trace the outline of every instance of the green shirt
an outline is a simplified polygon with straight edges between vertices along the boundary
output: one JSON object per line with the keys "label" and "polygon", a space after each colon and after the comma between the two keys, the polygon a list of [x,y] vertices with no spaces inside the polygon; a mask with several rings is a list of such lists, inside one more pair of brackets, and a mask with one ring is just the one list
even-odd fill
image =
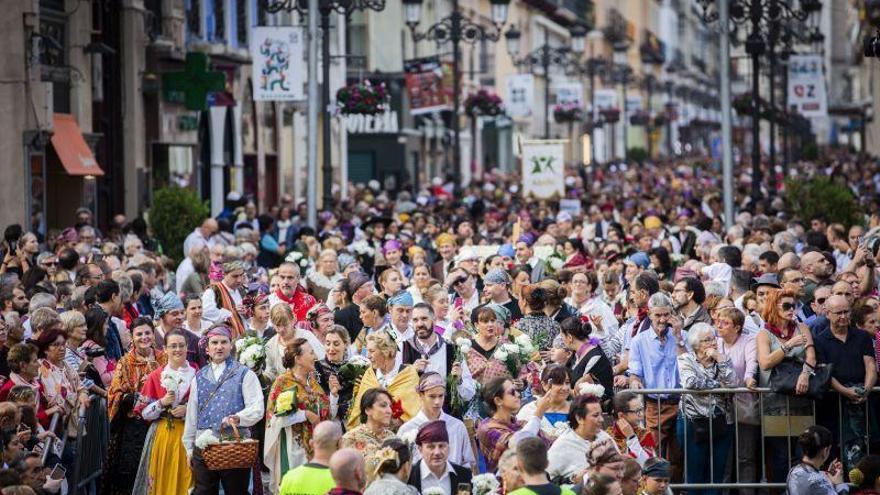
{"label": "green shirt", "polygon": [[322,465],[311,463],[307,463],[287,472],[283,477],[280,486],[280,491],[279,495],[323,495],[336,486],[328,467]]}
{"label": "green shirt", "polygon": [[576,495],[573,491],[568,488],[562,487],[549,483],[543,485],[527,486],[521,487],[507,495]]}

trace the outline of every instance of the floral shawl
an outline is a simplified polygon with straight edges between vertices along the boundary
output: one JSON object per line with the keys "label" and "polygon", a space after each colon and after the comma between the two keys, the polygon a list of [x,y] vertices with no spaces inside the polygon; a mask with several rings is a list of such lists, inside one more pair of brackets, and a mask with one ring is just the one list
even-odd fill
{"label": "floral shawl", "polygon": [[[330,399],[322,389],[315,373],[310,374],[305,383],[297,379],[290,369],[277,377],[271,387],[266,410],[266,424],[263,460],[269,469],[271,478],[270,482],[274,487],[280,484],[284,467],[292,469],[307,462],[314,455],[311,442],[314,426],[306,419],[292,424],[292,415],[300,411],[309,411],[318,415],[321,421],[331,419]],[[280,393],[293,390],[294,396],[293,409],[287,414],[279,416],[275,414],[276,403]],[[282,455],[287,456],[282,462]]]}
{"label": "floral shawl", "polygon": [[[120,408],[124,396],[128,394],[139,394],[149,374],[158,368],[165,366],[167,359],[162,351],[154,350],[153,356],[144,358],[138,355],[134,348],[121,358],[117,364],[112,381],[108,390],[108,418],[113,419]],[[129,417],[136,417],[133,409],[128,412]]]}

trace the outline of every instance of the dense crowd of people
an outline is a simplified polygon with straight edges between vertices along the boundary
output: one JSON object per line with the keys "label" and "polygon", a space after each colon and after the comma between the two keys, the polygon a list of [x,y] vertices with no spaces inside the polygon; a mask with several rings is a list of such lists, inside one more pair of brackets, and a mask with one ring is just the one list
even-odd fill
{"label": "dense crowd of people", "polygon": [[[497,174],[457,191],[438,178],[416,194],[383,192],[377,183],[353,187],[336,210],[320,212],[318,225],[307,225],[305,208],[288,198],[261,215],[250,201],[231,201],[217,218],[206,218],[182,243],[183,260],[173,260],[142,219],[117,218],[101,233],[87,208],[77,211],[77,225],[43,237],[14,225],[5,228],[0,271],[0,487],[4,493],[61,493],[73,491],[85,444],[105,451],[99,493],[170,494],[291,494],[662,495],[675,483],[700,486],[687,493],[721,493],[711,485],[742,482],[750,494],[763,482],[786,484],[792,494],[875,492],[880,486],[880,457],[868,454],[879,443],[876,386],[880,349],[879,236],[875,212],[880,176],[845,160],[830,160],[824,165],[800,164],[800,175],[827,174],[846,182],[864,207],[863,223],[844,225],[786,210],[779,191],[756,205],[744,198],[731,228],[724,229],[717,176],[710,168],[672,163],[587,168],[565,179],[568,202],[531,200],[520,195],[516,177]],[[107,417],[109,429],[92,426],[91,417]],[[748,176],[737,185],[748,192]]]}

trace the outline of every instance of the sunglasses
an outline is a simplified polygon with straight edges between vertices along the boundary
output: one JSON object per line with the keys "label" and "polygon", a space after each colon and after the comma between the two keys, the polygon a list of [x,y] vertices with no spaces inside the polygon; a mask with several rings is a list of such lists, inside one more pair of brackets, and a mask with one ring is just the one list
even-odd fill
{"label": "sunglasses", "polygon": [[465,283],[468,279],[468,277],[461,277],[463,278],[456,279],[456,280],[452,282],[452,286],[456,286]]}
{"label": "sunglasses", "polygon": [[793,303],[789,303],[785,302],[787,303],[783,303],[779,306],[781,307],[783,311],[790,311],[794,309],[795,309],[795,305]]}
{"label": "sunglasses", "polygon": [[817,298],[816,301],[816,303],[820,305],[824,304],[827,298]]}
{"label": "sunglasses", "polygon": [[47,261],[47,262],[40,263],[45,266],[57,266],[57,261]]}
{"label": "sunglasses", "polygon": [[517,397],[521,396],[521,395],[520,391],[514,388],[506,391],[505,390],[505,394],[508,395],[515,397]]}

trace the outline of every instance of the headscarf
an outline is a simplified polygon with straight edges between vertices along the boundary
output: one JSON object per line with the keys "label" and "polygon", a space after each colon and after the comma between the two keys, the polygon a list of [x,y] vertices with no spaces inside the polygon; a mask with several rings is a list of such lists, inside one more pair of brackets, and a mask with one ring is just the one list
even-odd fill
{"label": "headscarf", "polygon": [[244,318],[249,319],[253,318],[255,308],[259,306],[264,302],[268,300],[268,293],[261,290],[253,291],[242,298],[242,309],[241,314]]}
{"label": "headscarf", "polygon": [[402,251],[402,246],[401,242],[395,239],[391,239],[383,243],[382,250],[384,256],[388,251],[395,250]]}
{"label": "headscarf", "polygon": [[438,247],[445,245],[456,245],[455,237],[448,233],[442,233],[436,237],[435,241],[435,245]]}
{"label": "headscarf", "polygon": [[505,328],[509,326],[511,321],[511,315],[510,311],[502,305],[493,302],[486,305],[487,308],[495,312],[496,316],[503,324]]}
{"label": "headscarf", "polygon": [[232,333],[230,329],[223,325],[218,325],[210,328],[206,331],[199,341],[199,347],[204,351],[207,349],[208,341],[212,336],[224,336],[231,340]]}
{"label": "headscarf", "polygon": [[179,296],[173,292],[167,292],[160,298],[151,300],[154,308],[155,315],[157,319],[174,310],[181,310],[185,308]]}
{"label": "headscarf", "polygon": [[412,307],[414,304],[413,295],[408,291],[401,291],[396,294],[388,299],[387,306],[397,306]]}
{"label": "headscarf", "polygon": [[441,387],[446,388],[446,381],[438,372],[426,372],[421,377],[416,390],[420,393],[433,388]]}
{"label": "headscarf", "polygon": [[317,325],[317,319],[321,316],[332,312],[326,304],[322,303],[318,303],[310,308],[307,312],[306,318],[314,325]]}

